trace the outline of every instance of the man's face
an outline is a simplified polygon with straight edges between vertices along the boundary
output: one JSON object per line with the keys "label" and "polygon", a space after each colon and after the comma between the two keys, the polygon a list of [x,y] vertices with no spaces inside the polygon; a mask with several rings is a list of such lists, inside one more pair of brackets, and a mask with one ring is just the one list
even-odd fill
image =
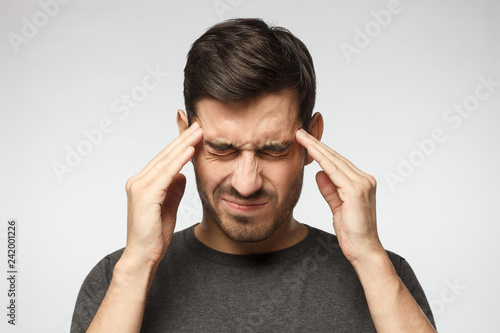
{"label": "man's face", "polygon": [[197,103],[197,120],[203,129],[203,139],[197,146],[193,161],[197,183],[204,211],[204,221],[216,224],[229,239],[239,242],[257,242],[266,239],[284,222],[292,218],[292,212],[301,192],[305,152],[304,148],[295,141],[295,132],[301,125],[298,119],[298,102],[294,91],[285,90],[279,93],[267,94],[249,103],[243,104],[226,104],[210,98],[204,98]]}

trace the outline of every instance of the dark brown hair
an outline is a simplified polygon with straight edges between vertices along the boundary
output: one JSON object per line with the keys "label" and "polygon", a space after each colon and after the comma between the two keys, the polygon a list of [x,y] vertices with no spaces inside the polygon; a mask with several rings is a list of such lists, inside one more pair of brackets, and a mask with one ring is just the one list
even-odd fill
{"label": "dark brown hair", "polygon": [[293,89],[296,93],[300,107],[299,116],[303,128],[308,129],[315,102],[316,86],[315,72],[312,59],[305,45],[285,28],[273,26],[268,26],[262,19],[231,19],[215,25],[194,42],[188,54],[186,66],[184,70],[184,95],[186,111],[189,119],[196,115],[195,105],[201,98],[212,97],[223,102],[241,102],[250,101],[265,93],[273,93],[285,89]]}

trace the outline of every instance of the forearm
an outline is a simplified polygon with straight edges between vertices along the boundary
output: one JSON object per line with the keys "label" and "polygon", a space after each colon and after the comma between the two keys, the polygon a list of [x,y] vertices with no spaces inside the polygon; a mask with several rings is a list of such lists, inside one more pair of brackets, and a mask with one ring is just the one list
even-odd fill
{"label": "forearm", "polygon": [[150,285],[155,272],[155,266],[141,262],[129,256],[124,253],[115,266],[112,279],[107,292],[87,332],[116,332],[125,333],[140,332],[144,311],[145,304]]}
{"label": "forearm", "polygon": [[385,252],[372,255],[364,260],[353,264],[354,267],[363,287],[368,306],[377,332],[436,332],[436,331],[397,274],[392,263]]}

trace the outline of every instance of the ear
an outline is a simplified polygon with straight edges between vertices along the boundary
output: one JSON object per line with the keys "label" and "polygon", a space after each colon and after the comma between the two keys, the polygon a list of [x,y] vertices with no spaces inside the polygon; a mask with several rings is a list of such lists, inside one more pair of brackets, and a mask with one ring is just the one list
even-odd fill
{"label": "ear", "polygon": [[186,114],[185,114],[183,110],[179,109],[177,112],[177,116],[176,119],[179,132],[179,134],[182,134],[189,126],[188,118]]}
{"label": "ear", "polygon": [[[309,134],[316,138],[317,140],[321,140],[323,132],[324,126],[323,118],[321,114],[317,112],[312,116],[310,124]],[[309,154],[306,157],[305,165],[309,164],[313,161],[312,156],[311,158]]]}

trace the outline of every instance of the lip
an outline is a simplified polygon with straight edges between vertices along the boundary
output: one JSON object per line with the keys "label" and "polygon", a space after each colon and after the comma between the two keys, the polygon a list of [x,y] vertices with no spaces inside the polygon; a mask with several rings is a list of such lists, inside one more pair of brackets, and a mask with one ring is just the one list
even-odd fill
{"label": "lip", "polygon": [[239,213],[251,213],[256,212],[266,207],[268,203],[269,202],[244,202],[228,199],[221,199],[224,203],[230,210],[235,211]]}

